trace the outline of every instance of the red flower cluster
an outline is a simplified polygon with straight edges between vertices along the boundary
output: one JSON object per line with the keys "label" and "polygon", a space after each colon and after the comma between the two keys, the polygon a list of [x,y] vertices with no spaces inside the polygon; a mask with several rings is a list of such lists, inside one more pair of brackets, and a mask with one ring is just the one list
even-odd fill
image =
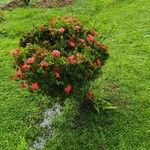
{"label": "red flower cluster", "polygon": [[40,64],[41,67],[46,68],[50,65],[45,61],[43,59]]}
{"label": "red flower cluster", "polygon": [[44,49],[42,49],[41,54],[42,57],[45,57],[47,55],[47,51]]}
{"label": "red flower cluster", "polygon": [[81,27],[77,25],[73,28],[77,31],[78,31],[82,28]]}
{"label": "red flower cluster", "polygon": [[20,68],[18,70],[17,68],[16,75],[17,78],[22,78],[23,76],[22,77],[22,72]]}
{"label": "red flower cluster", "polygon": [[59,28],[58,31],[60,33],[62,33],[66,30],[63,28]]}
{"label": "red flower cluster", "polygon": [[76,47],[76,43],[73,41],[68,41],[70,46],[72,47]]}
{"label": "red flower cluster", "polygon": [[92,100],[94,96],[93,92],[90,91],[86,93],[86,97],[88,100]]}
{"label": "red flower cluster", "polygon": [[92,42],[94,42],[95,38],[94,36],[89,34],[87,37],[87,41]]}
{"label": "red flower cluster", "polygon": [[39,89],[39,87],[38,83],[32,83],[31,88],[34,92],[35,91]]}
{"label": "red flower cluster", "polygon": [[85,43],[85,39],[79,39],[79,43],[80,41],[83,45]]}
{"label": "red flower cluster", "polygon": [[28,86],[28,83],[25,82],[21,84],[21,88],[28,88],[29,84]]}
{"label": "red flower cluster", "polygon": [[33,64],[35,61],[35,57],[30,57],[32,58],[28,58],[26,62],[28,64]]}
{"label": "red flower cluster", "polygon": [[26,82],[23,82],[20,87],[24,89],[29,88],[30,87],[32,91],[36,91],[39,90],[39,84],[36,82],[32,83],[31,86]]}
{"label": "red flower cluster", "polygon": [[20,49],[16,49],[12,51],[11,53],[15,59],[16,58],[18,57],[20,53]]}
{"label": "red flower cluster", "polygon": [[23,64],[21,68],[22,72],[23,71],[30,69],[30,65],[26,64]]}
{"label": "red flower cluster", "polygon": [[52,53],[51,53],[54,58],[56,58],[60,57],[60,51],[56,50],[53,50]]}
{"label": "red flower cluster", "polygon": [[72,55],[68,57],[68,63],[70,64],[74,64],[78,61],[76,61],[76,57],[73,55]]}
{"label": "red flower cluster", "polygon": [[67,94],[71,94],[70,93],[72,89],[71,85],[69,84],[64,88],[64,92]]}
{"label": "red flower cluster", "polygon": [[54,68],[53,71],[54,76],[58,79],[60,78],[60,70],[58,68]]}

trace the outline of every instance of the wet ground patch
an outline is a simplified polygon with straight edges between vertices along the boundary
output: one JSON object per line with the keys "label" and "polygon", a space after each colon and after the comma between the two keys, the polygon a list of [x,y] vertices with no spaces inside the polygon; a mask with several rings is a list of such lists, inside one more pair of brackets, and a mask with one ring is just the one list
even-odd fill
{"label": "wet ground patch", "polygon": [[53,137],[55,134],[55,130],[53,126],[53,120],[58,116],[59,116],[62,110],[62,106],[57,103],[55,103],[52,108],[47,108],[43,113],[43,120],[40,124],[39,122],[39,128],[40,126],[41,130],[46,128],[48,133],[42,132],[40,136],[37,137],[35,141],[34,140],[32,147],[31,145],[30,150],[35,149],[43,149],[45,144],[47,140],[48,139],[53,138]]}

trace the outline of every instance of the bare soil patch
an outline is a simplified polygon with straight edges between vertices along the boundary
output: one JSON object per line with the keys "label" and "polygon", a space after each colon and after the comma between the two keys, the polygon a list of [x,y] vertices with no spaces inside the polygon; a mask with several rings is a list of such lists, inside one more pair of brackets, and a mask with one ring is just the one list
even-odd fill
{"label": "bare soil patch", "polygon": [[19,0],[12,0],[12,1],[6,4],[2,4],[0,5],[0,9],[5,10],[9,10],[14,9],[19,7],[23,7],[24,6],[23,2],[22,2]]}
{"label": "bare soil patch", "polygon": [[64,6],[73,4],[74,0],[41,0],[34,5],[35,7],[44,8],[60,7],[63,7]]}
{"label": "bare soil patch", "polygon": [[[64,6],[74,4],[72,3],[76,0],[40,0],[38,1],[34,4],[29,4],[29,6],[39,8],[47,8],[58,7],[62,7]],[[18,0],[12,0],[12,1],[6,4],[0,4],[0,9],[5,10],[10,10],[20,7],[25,7],[25,5],[22,1]]]}

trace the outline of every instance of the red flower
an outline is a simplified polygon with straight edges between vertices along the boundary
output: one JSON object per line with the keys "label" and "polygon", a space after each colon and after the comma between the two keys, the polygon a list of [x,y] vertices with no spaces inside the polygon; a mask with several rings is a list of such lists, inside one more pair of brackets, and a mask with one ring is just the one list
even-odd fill
{"label": "red flower", "polygon": [[37,53],[39,49],[38,48],[34,48],[34,52]]}
{"label": "red flower", "polygon": [[53,71],[52,71],[56,78],[60,78],[60,70],[58,68],[54,68]]}
{"label": "red flower", "polygon": [[43,61],[45,60],[41,61],[40,66],[42,67],[46,67],[47,68],[49,64],[45,61]]}
{"label": "red flower", "polygon": [[15,58],[19,56],[20,52],[20,49],[16,49],[11,52],[11,54],[14,56],[12,57],[16,57]]}
{"label": "red flower", "polygon": [[21,63],[16,61],[15,64],[17,65],[21,65],[19,64]]}
{"label": "red flower", "polygon": [[59,28],[58,31],[60,33],[62,33],[66,30],[63,28]]}
{"label": "red flower", "polygon": [[64,92],[67,94],[69,94],[71,92],[72,88],[70,84],[69,84],[64,88]]}
{"label": "red flower", "polygon": [[87,41],[92,42],[96,39],[95,38],[93,35],[89,34],[88,33]]}
{"label": "red flower", "polygon": [[53,19],[50,23],[51,28],[53,28],[55,25],[55,23]]}
{"label": "red flower", "polygon": [[102,44],[101,47],[102,50],[101,51],[103,52],[108,49],[108,46]]}
{"label": "red flower", "polygon": [[94,94],[90,91],[86,93],[86,97],[88,100],[92,100],[92,99],[94,96]]}
{"label": "red flower", "polygon": [[93,36],[97,35],[97,32],[96,31],[92,31],[91,33]]}
{"label": "red flower", "polygon": [[69,41],[69,45],[72,47],[76,47],[76,43],[73,41]]}
{"label": "red flower", "polygon": [[22,72],[20,68],[16,71],[16,77],[21,78],[22,78]]}
{"label": "red flower", "polygon": [[60,51],[57,50],[53,50],[51,53],[54,58],[60,57]]}
{"label": "red flower", "polygon": [[44,49],[42,49],[41,54],[42,57],[46,56],[47,54],[46,50]]}
{"label": "red flower", "polygon": [[25,83],[25,82],[21,84],[21,88],[28,88],[28,83]]}
{"label": "red flower", "polygon": [[40,89],[39,88],[39,87],[38,83],[32,83],[31,88],[33,91]]}
{"label": "red flower", "polygon": [[85,40],[83,39],[79,39],[80,43],[84,44],[85,42]]}
{"label": "red flower", "polygon": [[68,63],[71,64],[75,64],[76,62],[76,57],[74,55],[70,55],[72,56],[68,57]]}
{"label": "red flower", "polygon": [[33,64],[35,61],[35,57],[31,57],[30,59],[29,57],[26,61],[27,64]]}
{"label": "red flower", "polygon": [[108,49],[108,46],[101,44],[103,43],[97,42],[95,43],[100,47],[102,52],[103,52]]}
{"label": "red flower", "polygon": [[59,72],[55,72],[54,74],[56,78],[60,78],[60,73]]}
{"label": "red flower", "polygon": [[29,69],[30,67],[30,65],[26,64],[25,64],[21,67],[21,71],[22,69],[24,71]]}
{"label": "red flower", "polygon": [[102,60],[98,59],[97,58],[96,63],[98,66],[101,65],[101,61]]}
{"label": "red flower", "polygon": [[81,27],[77,25],[73,28],[77,31],[81,28]]}

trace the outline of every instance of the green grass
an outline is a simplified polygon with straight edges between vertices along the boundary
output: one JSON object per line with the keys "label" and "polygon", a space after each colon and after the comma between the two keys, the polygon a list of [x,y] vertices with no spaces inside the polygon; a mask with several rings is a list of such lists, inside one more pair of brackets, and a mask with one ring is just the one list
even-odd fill
{"label": "green grass", "polygon": [[105,34],[112,30],[111,35],[103,42],[109,45],[110,53],[110,58],[103,70],[103,76],[100,77],[95,81],[91,83],[91,88],[100,99],[107,99],[119,107],[116,111],[100,113],[101,114],[89,113],[84,113],[81,115],[76,116],[73,103],[71,100],[66,100],[63,114],[56,120],[56,137],[48,141],[44,149],[53,150],[97,150],[100,145],[104,146],[106,150],[148,150],[150,146],[150,99],[150,75],[149,71],[150,61],[150,55],[149,51],[150,47],[149,42],[150,38],[149,25],[149,10],[150,2],[146,0],[143,0],[141,5],[141,0],[132,1],[134,0],[89,0],[78,0],[74,6],[68,6],[64,8],[46,9],[37,9],[29,8],[25,9],[21,8],[11,11],[5,12],[6,20],[0,24],[0,109],[0,149],[5,150],[23,150],[27,142],[35,136],[39,134],[39,130],[36,124],[41,117],[42,110],[47,107],[48,103],[53,101],[51,98],[37,94],[34,94],[18,89],[19,83],[9,79],[14,72],[12,65],[13,60],[10,55],[10,51],[14,48],[18,47],[18,41],[21,34],[33,28],[34,24],[38,25],[47,21],[52,17],[68,13],[74,14],[86,23],[86,26],[91,27],[95,26],[98,31]]}
{"label": "green grass", "polygon": [[12,0],[1,0],[0,3],[1,4],[5,4],[10,2]]}

